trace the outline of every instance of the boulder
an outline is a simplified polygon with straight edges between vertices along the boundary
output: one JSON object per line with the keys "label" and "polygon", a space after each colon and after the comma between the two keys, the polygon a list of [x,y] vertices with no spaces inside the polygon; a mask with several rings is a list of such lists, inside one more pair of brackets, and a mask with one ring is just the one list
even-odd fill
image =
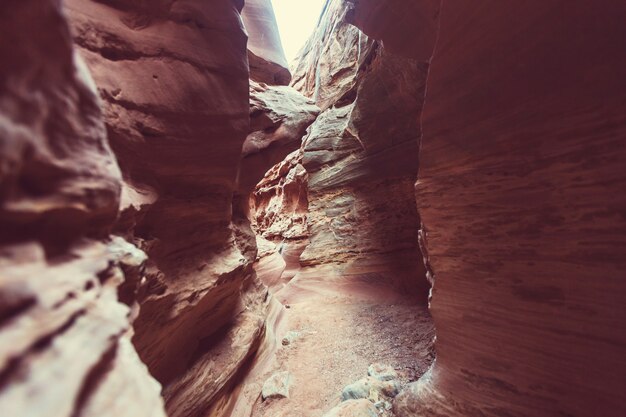
{"label": "boulder", "polygon": [[373,402],[377,402],[381,399],[395,397],[398,393],[400,389],[399,383],[396,381],[382,381],[376,378],[368,376],[357,381],[345,387],[342,391],[341,397],[343,401],[351,399],[367,399]]}

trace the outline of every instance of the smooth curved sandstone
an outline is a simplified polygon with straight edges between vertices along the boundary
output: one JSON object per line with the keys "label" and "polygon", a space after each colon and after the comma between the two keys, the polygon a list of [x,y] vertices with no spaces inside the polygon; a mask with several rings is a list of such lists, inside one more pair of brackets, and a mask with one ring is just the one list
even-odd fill
{"label": "smooth curved sandstone", "polygon": [[[433,331],[429,315],[384,315],[403,296],[424,300],[431,285],[430,307],[435,321],[437,358],[428,372],[397,395],[393,406],[396,417],[577,417],[626,415],[626,306],[625,261],[626,112],[625,5],[622,0],[521,2],[510,0],[330,0],[295,69],[291,87],[270,0],[5,0],[0,16],[0,414],[11,416],[94,417],[98,416],[185,417],[297,414],[307,408],[318,416],[333,405],[324,391],[346,362],[344,354],[362,335],[368,347],[384,328],[389,341],[409,343],[402,352],[415,380],[431,364]],[[288,399],[266,401],[258,411],[264,380],[285,363],[280,354],[305,342],[311,356],[343,365],[324,375],[300,361],[280,371],[299,372]],[[342,405],[337,413],[387,413],[388,403]],[[387,301],[367,306],[338,328],[333,320],[348,312],[342,302]],[[306,399],[298,389],[315,376],[324,382]],[[290,316],[319,328],[317,335],[291,326]],[[389,317],[400,317],[401,326],[390,326]],[[347,394],[364,397],[354,385]]]}
{"label": "smooth curved sandstone", "polygon": [[344,0],[350,7],[349,22],[355,25],[370,37],[382,41],[388,51],[401,56],[410,57],[422,61],[429,61],[432,55],[437,37],[440,12],[442,0]]}
{"label": "smooth curved sandstone", "polygon": [[[49,248],[65,244],[85,234],[100,235],[115,220],[120,192],[120,171],[106,140],[106,133],[92,79],[82,60],[74,54],[69,30],[62,14],[54,2],[29,0],[24,2],[9,2],[0,16],[2,23],[0,46],[1,105],[0,122],[0,197],[2,203],[0,207],[0,244],[31,239],[45,239]],[[23,31],[23,23],[29,21],[46,29],[30,34]]]}
{"label": "smooth curved sandstone", "polygon": [[276,85],[285,85],[289,84],[291,77],[289,66],[284,53],[271,0],[246,0],[241,14],[249,37],[248,46],[248,55],[250,66],[250,78],[256,81]]}
{"label": "smooth curved sandstone", "polygon": [[[133,341],[141,358],[164,387],[163,392],[169,416],[201,416],[216,399],[258,345],[262,332],[266,290],[259,285],[251,264],[256,258],[255,240],[246,219],[233,210],[233,195],[242,146],[249,129],[247,38],[240,16],[241,3],[229,0],[164,2],[157,4],[147,2],[68,0],[65,4],[73,26],[75,41],[92,72],[102,98],[109,137],[123,172],[125,197],[122,215],[116,229],[140,245],[149,256],[145,278],[140,289],[140,311],[135,323]],[[224,360],[214,361],[211,356],[218,354]]]}
{"label": "smooth curved sandstone", "polygon": [[626,224],[624,220],[626,173],[624,166],[626,125],[624,35],[625,4],[621,2],[552,1],[536,2],[484,1],[479,9],[473,1],[443,1],[439,38],[430,72],[424,112],[417,201],[427,232],[428,255],[435,274],[431,308],[437,330],[437,360],[429,376],[403,395],[395,407],[398,416],[623,416],[626,412],[626,360],[624,255]]}

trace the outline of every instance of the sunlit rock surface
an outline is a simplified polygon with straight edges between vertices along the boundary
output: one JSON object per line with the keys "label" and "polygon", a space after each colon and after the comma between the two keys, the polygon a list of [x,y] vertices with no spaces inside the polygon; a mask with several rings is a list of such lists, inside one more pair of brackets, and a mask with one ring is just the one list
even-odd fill
{"label": "sunlit rock surface", "polygon": [[[292,152],[300,148],[306,130],[316,118],[320,111],[313,101],[289,86],[277,86],[251,81],[250,88],[250,131],[243,145],[238,178],[238,192],[246,195],[252,192],[255,187],[263,178],[268,170],[280,162]],[[246,198],[245,205],[249,204]]]}
{"label": "sunlit rock surface", "polygon": [[293,78],[293,86],[312,98],[324,110],[310,128],[302,147],[302,164],[308,175],[308,226],[311,240],[299,259],[302,265],[310,266],[334,264],[341,267],[360,268],[363,280],[390,280],[390,285],[421,294],[425,300],[427,289],[424,269],[419,255],[417,234],[420,223],[412,193],[418,166],[418,139],[420,135],[419,116],[423,99],[427,67],[426,62],[389,52],[381,42],[370,38],[351,23],[354,13],[354,4],[336,0],[328,3],[318,27],[304,49]]}
{"label": "sunlit rock surface", "polygon": [[250,66],[250,76],[252,80],[273,85],[285,85],[289,84],[291,77],[288,64],[283,50],[271,0],[246,0],[241,14],[249,37],[248,44],[248,55]]}

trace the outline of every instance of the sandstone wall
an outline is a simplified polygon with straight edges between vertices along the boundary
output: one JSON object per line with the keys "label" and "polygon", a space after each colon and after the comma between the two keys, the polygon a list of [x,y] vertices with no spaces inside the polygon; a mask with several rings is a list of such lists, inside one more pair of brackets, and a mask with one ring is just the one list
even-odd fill
{"label": "sandstone wall", "polygon": [[141,309],[135,324],[134,344],[150,371],[164,386],[163,392],[169,416],[204,415],[257,347],[263,331],[266,291],[257,281],[251,266],[257,255],[254,237],[245,217],[233,215],[233,196],[242,146],[249,129],[247,38],[240,16],[242,4],[231,0],[158,2],[67,0],[66,5],[73,27],[76,44],[92,72],[104,104],[104,114],[110,141],[122,169],[124,182],[122,216],[115,230],[136,242],[149,256],[146,278],[141,285]]}
{"label": "sandstone wall", "polygon": [[290,86],[271,85],[251,81],[250,88],[250,131],[243,145],[238,176],[238,193],[242,195],[244,205],[249,206],[248,197],[265,175],[269,169],[278,164],[290,153],[300,148],[302,141],[307,129],[316,118],[320,110],[311,99],[307,98]]}
{"label": "sandstone wall", "polygon": [[271,0],[246,0],[241,14],[249,37],[248,46],[248,54],[250,66],[250,76],[253,80],[273,85],[285,85],[289,84],[291,77],[288,63],[285,57],[272,5]]}
{"label": "sandstone wall", "polygon": [[5,1],[0,12],[0,202],[0,411],[7,416],[37,416],[50,415],[63,417],[115,415],[120,416],[165,416],[159,385],[148,373],[131,344],[131,322],[136,312],[136,290],[147,255],[121,238],[107,236],[120,206],[121,172],[106,139],[106,131],[95,86],[82,60],[74,52],[70,30],[58,2],[46,0]]}
{"label": "sandstone wall", "polygon": [[[626,151],[624,28],[626,8],[622,1],[544,1],[330,0],[318,29],[306,47],[292,83],[305,97],[284,86],[284,68],[268,1],[251,1],[243,12],[252,40],[247,50],[241,0],[65,0],[65,15],[56,0],[6,0],[0,17],[0,411],[11,416],[182,416],[227,414],[231,395],[264,336],[268,294],[252,271],[258,248],[244,211],[250,189],[276,161],[295,150],[264,177],[253,198],[258,230],[278,243],[290,277],[303,264],[306,277],[354,278],[381,282],[425,296],[425,268],[417,246],[420,241],[433,286],[431,308],[437,328],[437,361],[426,376],[398,397],[394,408],[398,416],[625,416],[626,288],[624,282]],[[257,82],[249,86],[248,56],[254,62],[252,76]],[[263,41],[253,34],[272,34]]]}
{"label": "sandstone wall", "polygon": [[435,278],[431,308],[437,330],[437,360],[429,375],[399,399],[395,409],[400,416],[622,416],[626,414],[626,358],[624,255],[626,225],[624,216],[626,105],[624,98],[626,71],[624,24],[626,5],[620,1],[562,1],[525,2],[495,1],[443,1],[439,39],[432,61],[423,116],[423,133],[416,198],[427,232],[427,247]]}
{"label": "sandstone wall", "polygon": [[424,61],[392,52],[380,42],[369,37],[355,26],[355,6],[350,2],[335,0],[327,4],[318,27],[303,51],[293,77],[293,85],[306,95],[312,97],[323,111],[309,130],[302,147],[302,164],[308,174],[309,216],[310,243],[300,257],[302,266],[335,265],[339,275],[348,275],[350,269],[358,270],[357,279],[386,281],[392,286],[419,293],[424,299],[427,292],[424,268],[419,256],[418,243],[419,218],[412,195],[412,188],[417,172],[418,139],[420,134],[419,115],[422,105],[427,67]]}

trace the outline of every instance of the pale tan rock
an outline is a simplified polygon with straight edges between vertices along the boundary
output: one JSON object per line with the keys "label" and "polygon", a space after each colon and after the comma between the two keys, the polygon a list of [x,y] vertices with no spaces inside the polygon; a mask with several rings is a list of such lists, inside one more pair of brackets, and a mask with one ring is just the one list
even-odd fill
{"label": "pale tan rock", "polygon": [[343,401],[354,399],[366,399],[374,403],[385,399],[389,399],[394,397],[398,394],[400,387],[399,383],[394,380],[381,380],[372,376],[368,376],[346,386],[342,391],[341,397]]}
{"label": "pale tan rock", "polygon": [[351,400],[345,401],[329,411],[328,413],[324,414],[324,417],[377,417],[378,415],[376,407],[369,400],[363,399],[353,399]]}
{"label": "pale tan rock", "polygon": [[278,372],[269,377],[264,383],[262,389],[261,395],[264,400],[272,398],[289,398],[289,393],[291,386],[293,383],[293,379],[291,375],[288,371],[281,371],[283,372]]}
{"label": "pale tan rock", "polygon": [[382,381],[386,381],[393,380],[398,378],[398,374],[394,368],[388,365],[383,364],[379,363],[373,363],[368,368],[368,375]]}

